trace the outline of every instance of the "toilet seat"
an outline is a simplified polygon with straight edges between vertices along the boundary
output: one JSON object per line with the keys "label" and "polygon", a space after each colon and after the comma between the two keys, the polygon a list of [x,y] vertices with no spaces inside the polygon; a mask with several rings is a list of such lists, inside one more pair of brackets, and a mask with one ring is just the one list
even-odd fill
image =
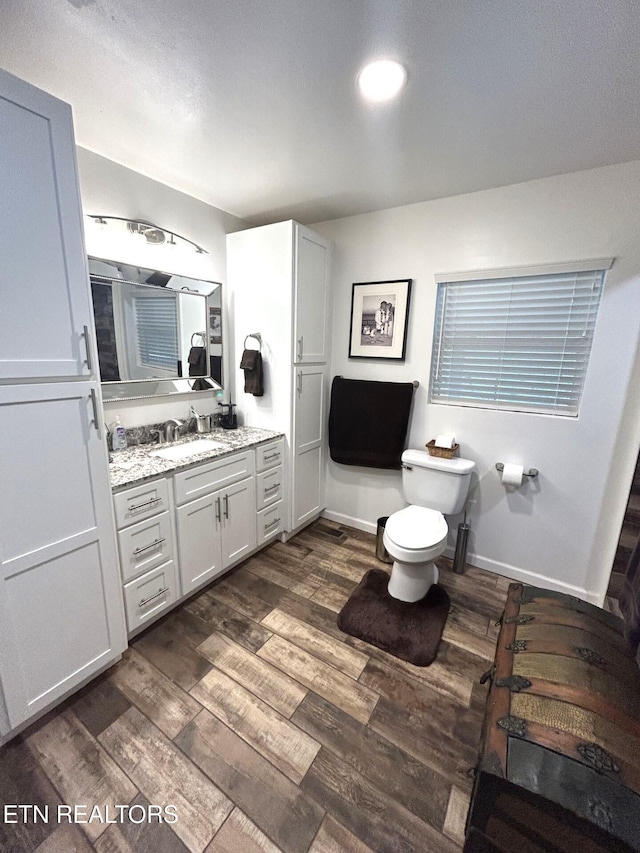
{"label": "toilet seat", "polygon": [[446,540],[448,528],[445,518],[439,511],[419,506],[411,505],[390,515],[385,527],[385,538],[406,551],[420,551],[429,550]]}

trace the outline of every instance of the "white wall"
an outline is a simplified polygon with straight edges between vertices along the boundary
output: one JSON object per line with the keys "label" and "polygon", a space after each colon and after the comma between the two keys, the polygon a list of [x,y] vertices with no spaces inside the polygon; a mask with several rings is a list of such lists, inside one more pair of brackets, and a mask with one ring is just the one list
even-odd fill
{"label": "white wall", "polygon": [[[223,301],[226,276],[226,234],[246,227],[244,221],[85,149],[77,147],[80,188],[84,214],[100,214],[149,221],[168,230],[172,230],[203,247],[209,255],[193,255],[199,266],[181,270],[184,275],[196,275],[206,279],[223,283]],[[190,394],[168,397],[161,397],[148,401],[117,401],[105,403],[105,419],[109,424],[118,413],[124,426],[134,426],[163,421],[171,417],[186,418],[192,398]],[[203,414],[213,412],[216,407],[213,392],[200,392],[197,397],[196,408],[200,407]],[[92,255],[91,235],[87,232],[87,252]],[[229,333],[226,318],[222,337]]]}
{"label": "white wall", "polygon": [[[332,375],[395,381],[419,380],[408,444],[419,448],[438,433],[454,433],[459,439],[462,455],[476,461],[478,469],[470,510],[470,562],[514,578],[570,592],[600,603],[604,597],[640,441],[640,381],[636,366],[640,319],[640,161],[322,223],[313,227],[334,242],[334,310]],[[614,256],[615,262],[606,280],[580,414],[578,419],[430,405],[427,396],[436,290],[434,273],[542,264]],[[413,278],[406,362],[348,360],[349,320],[352,282]],[[403,506],[399,473],[344,466],[329,462],[326,506],[330,515],[373,531],[376,519]],[[499,460],[539,468],[540,476],[512,494],[505,492],[494,466]],[[455,530],[458,518],[449,520]]]}

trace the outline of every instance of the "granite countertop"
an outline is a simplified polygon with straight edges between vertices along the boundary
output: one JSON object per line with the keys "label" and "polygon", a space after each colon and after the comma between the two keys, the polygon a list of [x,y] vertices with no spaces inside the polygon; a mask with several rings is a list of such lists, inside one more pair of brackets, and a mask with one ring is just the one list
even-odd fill
{"label": "granite countertop", "polygon": [[[193,434],[172,443],[154,444],[138,444],[122,451],[116,451],[111,454],[113,461],[109,463],[110,481],[112,490],[117,490],[125,486],[130,486],[161,475],[170,473],[225,456],[231,453],[274,440],[282,436],[281,432],[243,426],[233,430],[215,429],[205,434]],[[214,441],[224,446],[219,448],[206,450],[183,459],[173,460],[151,455],[155,451],[197,442],[201,440]]]}

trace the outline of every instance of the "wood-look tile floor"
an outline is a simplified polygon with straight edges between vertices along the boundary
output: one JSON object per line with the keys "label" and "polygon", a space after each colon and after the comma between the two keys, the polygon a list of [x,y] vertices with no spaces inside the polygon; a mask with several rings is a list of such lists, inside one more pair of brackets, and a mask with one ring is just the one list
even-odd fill
{"label": "wood-look tile floor", "polygon": [[[206,851],[210,853],[362,853],[460,850],[479,743],[486,694],[478,679],[492,662],[508,581],[470,566],[464,575],[453,574],[446,560],[441,561],[441,583],[447,588],[453,605],[435,663],[425,669],[415,667],[338,631],[335,616],[368,568],[383,566],[375,557],[375,537],[322,519],[285,544],[276,542],[176,609],[133,641],[121,662],[0,750],[0,796],[3,804],[32,804],[54,816],[58,804],[100,806],[102,818],[114,816],[115,805],[133,804],[132,820],[114,823],[0,822],[0,851],[66,853],[96,850],[101,853]],[[178,822],[133,822],[149,814],[149,806],[175,806]]]}

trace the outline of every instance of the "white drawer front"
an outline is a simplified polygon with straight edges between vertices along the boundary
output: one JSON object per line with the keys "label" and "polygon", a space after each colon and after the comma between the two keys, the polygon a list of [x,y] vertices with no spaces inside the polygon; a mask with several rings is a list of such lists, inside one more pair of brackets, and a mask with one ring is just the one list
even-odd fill
{"label": "white drawer front", "polygon": [[267,444],[259,445],[256,449],[256,471],[260,472],[276,466],[282,464],[284,455],[284,439],[281,438]]}
{"label": "white drawer front", "polygon": [[174,558],[174,548],[172,524],[171,518],[168,511],[120,530],[118,535],[123,581],[128,581],[140,574]]}
{"label": "white drawer front", "polygon": [[283,491],[283,472],[282,465],[278,467],[258,474],[256,478],[256,501],[258,510],[275,503],[282,499]]}
{"label": "white drawer front", "polygon": [[172,560],[146,573],[140,577],[124,585],[123,589],[126,615],[129,633],[149,622],[154,621],[162,611],[169,608],[178,598],[178,592],[175,566]]}
{"label": "white drawer front", "polygon": [[262,545],[266,543],[277,536],[283,528],[283,503],[279,502],[262,510],[257,513],[257,542],[258,546]]}
{"label": "white drawer front", "polygon": [[182,504],[242,479],[255,473],[255,455],[253,449],[227,456],[210,463],[206,463],[176,474],[174,480],[176,504]]}
{"label": "white drawer front", "polygon": [[160,478],[131,488],[113,495],[117,528],[121,529],[126,526],[169,509],[168,484],[166,478]]}

